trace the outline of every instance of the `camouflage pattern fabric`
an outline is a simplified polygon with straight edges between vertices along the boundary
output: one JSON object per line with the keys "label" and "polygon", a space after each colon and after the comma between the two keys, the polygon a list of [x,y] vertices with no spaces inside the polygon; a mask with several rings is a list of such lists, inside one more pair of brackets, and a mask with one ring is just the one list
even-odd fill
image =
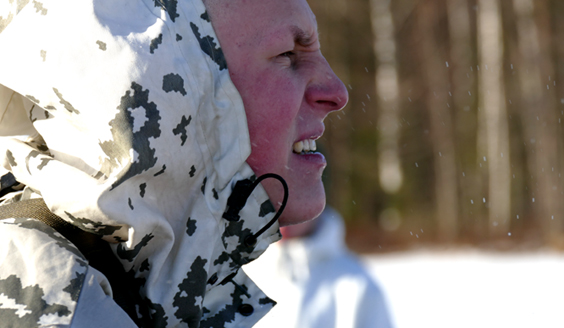
{"label": "camouflage pattern fabric", "polygon": [[[13,195],[11,201],[40,196],[55,214],[86,231],[101,235],[108,242],[139,290],[144,304],[138,304],[141,327],[250,327],[275,304],[245,276],[240,267],[256,258],[273,242],[280,238],[277,223],[262,234],[253,246],[243,243],[246,237],[257,232],[274,217],[274,209],[260,184],[248,200],[238,221],[226,221],[222,216],[235,182],[255,177],[245,160],[250,153],[250,143],[242,101],[230,79],[223,54],[201,0],[72,1],[68,0],[8,0],[0,4],[0,165],[28,187],[21,193]],[[0,327],[132,327],[136,326],[111,298],[113,292],[104,276],[90,266],[73,245],[51,228],[33,219],[13,219],[0,222]]]}

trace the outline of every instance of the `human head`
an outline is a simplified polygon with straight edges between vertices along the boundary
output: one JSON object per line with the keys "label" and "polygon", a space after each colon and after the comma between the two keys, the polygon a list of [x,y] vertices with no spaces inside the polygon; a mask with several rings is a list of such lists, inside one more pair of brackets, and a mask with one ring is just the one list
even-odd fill
{"label": "human head", "polygon": [[[245,108],[250,136],[252,151],[247,162],[258,176],[267,173],[276,173],[283,177],[289,186],[289,197],[286,208],[279,221],[282,226],[303,222],[318,217],[325,205],[325,195],[321,175],[326,165],[324,157],[319,153],[298,154],[301,144],[306,144],[320,137],[324,130],[323,120],[329,112],[342,109],[348,101],[347,89],[334,73],[321,53],[315,17],[305,0],[206,0],[205,4],[209,12],[213,26],[225,56],[232,81],[241,95]],[[277,209],[283,197],[283,190],[278,181],[267,179],[261,182]]]}

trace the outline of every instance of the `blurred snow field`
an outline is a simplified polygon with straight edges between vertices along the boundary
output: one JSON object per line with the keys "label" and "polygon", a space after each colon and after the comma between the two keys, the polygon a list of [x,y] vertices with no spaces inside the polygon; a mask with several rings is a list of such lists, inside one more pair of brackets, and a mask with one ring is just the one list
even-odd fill
{"label": "blurred snow field", "polygon": [[360,257],[379,285],[386,299],[392,322],[396,328],[430,327],[435,328],[482,328],[525,327],[560,328],[564,327],[564,254],[552,251],[542,251],[526,253],[504,253],[473,250],[432,251],[428,250],[420,250],[377,255],[365,255]]}

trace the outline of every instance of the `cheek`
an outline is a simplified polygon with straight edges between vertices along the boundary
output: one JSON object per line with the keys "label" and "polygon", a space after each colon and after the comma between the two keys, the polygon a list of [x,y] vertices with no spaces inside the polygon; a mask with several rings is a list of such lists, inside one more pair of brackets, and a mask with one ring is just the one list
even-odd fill
{"label": "cheek", "polygon": [[241,94],[243,98],[250,133],[254,143],[261,143],[292,142],[293,134],[295,130],[296,119],[300,108],[301,100],[297,95],[296,91],[290,83],[276,83],[270,79],[256,79],[257,82],[247,86],[247,91]]}
{"label": "cheek", "polygon": [[[252,148],[252,152],[247,161],[257,174],[272,173],[276,173],[281,174],[288,163],[288,157],[291,153],[291,147],[295,137],[296,123],[295,119],[297,110],[293,110],[296,105],[287,101],[283,96],[283,90],[278,90],[279,93],[268,92],[261,87],[256,88],[257,93],[255,97],[246,98],[245,107]],[[270,97],[263,96],[270,93]]]}
{"label": "cheek", "polygon": [[280,171],[286,165],[296,133],[298,116],[303,96],[299,91],[298,82],[294,81],[291,72],[276,69],[270,70],[251,69],[247,68],[236,72],[230,72],[231,78],[242,98],[245,109],[252,148],[252,152],[247,161],[257,174]]}

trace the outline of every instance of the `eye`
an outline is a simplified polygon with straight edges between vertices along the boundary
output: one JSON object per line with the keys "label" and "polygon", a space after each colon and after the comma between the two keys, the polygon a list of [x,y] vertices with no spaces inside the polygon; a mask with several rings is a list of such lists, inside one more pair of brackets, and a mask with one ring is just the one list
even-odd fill
{"label": "eye", "polygon": [[276,57],[279,62],[285,66],[292,67],[294,67],[296,60],[296,54],[292,51],[288,51],[283,53],[282,53],[277,56]]}
{"label": "eye", "polygon": [[294,56],[295,54],[294,52],[290,51],[286,52],[285,52],[279,55],[279,56],[284,57],[288,57],[290,58]]}

